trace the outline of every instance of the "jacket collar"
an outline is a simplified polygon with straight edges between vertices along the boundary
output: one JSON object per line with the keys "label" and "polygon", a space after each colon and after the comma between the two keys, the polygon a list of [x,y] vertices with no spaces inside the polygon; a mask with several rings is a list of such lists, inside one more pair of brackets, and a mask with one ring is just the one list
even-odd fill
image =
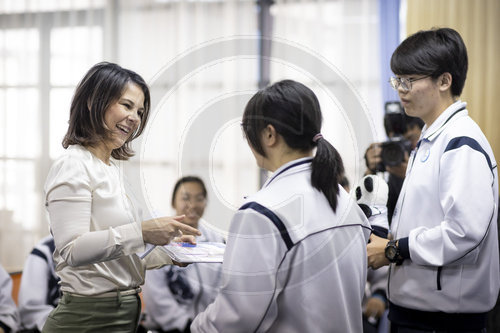
{"label": "jacket collar", "polygon": [[459,100],[451,105],[445,110],[441,114],[431,125],[428,129],[426,124],[422,129],[422,133],[419,141],[424,140],[428,141],[432,141],[439,136],[440,133],[449,125],[451,120],[460,116],[465,116],[469,114],[466,108],[466,103]]}
{"label": "jacket collar", "polygon": [[263,186],[264,189],[266,187],[277,178],[283,174],[288,173],[290,169],[295,169],[295,171],[298,167],[307,165],[308,168],[311,162],[313,158],[314,157],[306,157],[298,159],[297,159],[284,164],[275,171],[268,179]]}

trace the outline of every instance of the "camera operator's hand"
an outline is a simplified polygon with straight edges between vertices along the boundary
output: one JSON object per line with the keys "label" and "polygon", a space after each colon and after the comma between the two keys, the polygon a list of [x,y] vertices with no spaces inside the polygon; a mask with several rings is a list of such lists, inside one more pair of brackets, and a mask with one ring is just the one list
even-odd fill
{"label": "camera operator's hand", "polygon": [[402,179],[405,178],[407,166],[409,158],[408,152],[405,152],[404,159],[399,165],[395,166],[386,166],[386,171],[393,175]]}
{"label": "camera operator's hand", "polygon": [[368,148],[366,151],[365,155],[365,159],[368,170],[367,169],[367,174],[375,174],[377,169],[377,165],[382,162],[381,155],[382,149],[379,143],[372,143]]}

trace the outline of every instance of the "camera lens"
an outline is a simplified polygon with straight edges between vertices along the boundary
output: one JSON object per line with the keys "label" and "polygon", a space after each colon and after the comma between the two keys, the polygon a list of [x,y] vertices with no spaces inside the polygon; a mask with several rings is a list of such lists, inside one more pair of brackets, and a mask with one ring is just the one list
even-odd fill
{"label": "camera lens", "polygon": [[405,152],[404,148],[400,142],[389,142],[384,143],[381,155],[382,161],[384,165],[389,166],[396,166],[400,164],[404,161],[404,152]]}

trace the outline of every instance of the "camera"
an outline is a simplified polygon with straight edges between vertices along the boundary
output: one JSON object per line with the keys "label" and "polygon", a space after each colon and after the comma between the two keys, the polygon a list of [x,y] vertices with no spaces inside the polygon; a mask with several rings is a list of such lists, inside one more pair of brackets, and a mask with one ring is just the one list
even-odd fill
{"label": "camera", "polygon": [[405,153],[411,151],[412,145],[410,141],[405,139],[403,135],[407,130],[409,123],[421,121],[420,119],[406,115],[400,102],[386,102],[385,107],[384,126],[387,134],[390,139],[387,141],[380,144],[382,149],[381,156],[382,162],[377,165],[375,171],[385,171],[387,166],[395,166],[399,165],[404,161]]}
{"label": "camera", "polygon": [[383,167],[385,171],[385,166],[395,166],[400,165],[404,160],[405,152],[411,152],[411,142],[405,139],[401,136],[397,136],[399,137],[394,137],[387,141],[381,144],[382,150],[381,155]]}

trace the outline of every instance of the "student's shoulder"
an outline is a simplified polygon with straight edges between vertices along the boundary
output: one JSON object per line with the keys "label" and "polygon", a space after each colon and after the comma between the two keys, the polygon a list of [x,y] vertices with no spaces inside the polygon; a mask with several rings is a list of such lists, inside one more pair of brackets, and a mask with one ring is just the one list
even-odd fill
{"label": "student's shoulder", "polygon": [[445,130],[442,136],[442,141],[444,146],[445,152],[451,150],[455,147],[464,145],[468,145],[475,149],[481,147],[481,150],[489,150],[489,144],[487,139],[478,124],[473,119],[468,116],[464,116],[459,118],[450,126]]}
{"label": "student's shoulder", "polygon": [[466,135],[475,136],[482,134],[482,131],[477,123],[468,115],[463,115],[465,116],[459,117],[454,123],[452,127],[451,125],[449,130],[450,134],[458,136],[462,135]]}
{"label": "student's shoulder", "polygon": [[224,242],[224,239],[220,230],[217,229],[217,227],[202,219],[199,222],[198,228],[204,237],[206,241],[211,242]]}

